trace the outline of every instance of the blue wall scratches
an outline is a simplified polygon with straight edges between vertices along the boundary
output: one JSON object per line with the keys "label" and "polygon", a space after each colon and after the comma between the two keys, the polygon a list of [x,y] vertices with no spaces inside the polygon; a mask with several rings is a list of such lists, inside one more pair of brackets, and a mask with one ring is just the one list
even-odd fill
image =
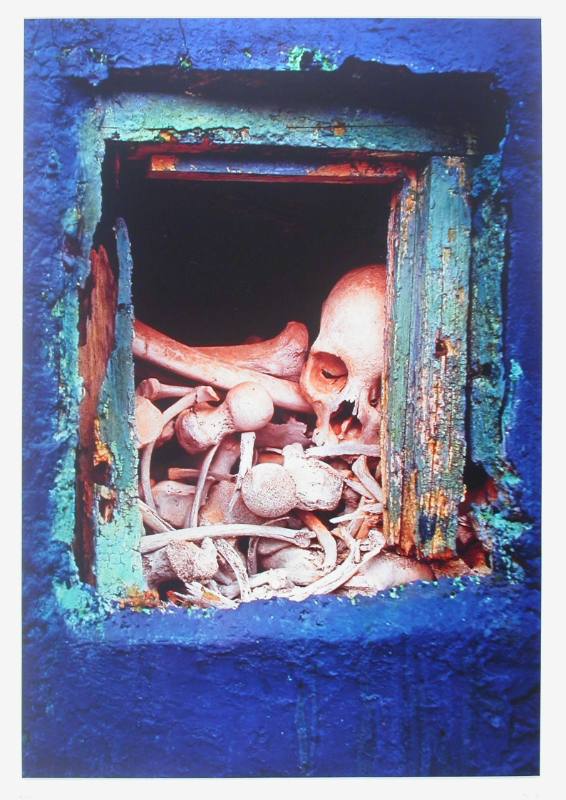
{"label": "blue wall scratches", "polygon": [[[538,571],[540,520],[541,303],[540,24],[532,20],[33,20],[26,22],[25,57],[24,528],[24,775],[31,776],[472,775],[532,774],[538,772]],[[71,416],[81,389],[67,382],[69,349],[61,343],[78,342],[78,310],[63,299],[86,279],[91,217],[100,210],[88,208],[89,188],[81,183],[80,119],[92,102],[92,93],[114,70],[169,66],[182,70],[336,70],[350,57],[392,66],[401,65],[418,74],[487,73],[508,98],[507,134],[502,145],[502,191],[509,222],[503,304],[504,355],[507,405],[503,416],[505,456],[516,477],[515,496],[531,527],[521,535],[514,552],[530,580],[509,585],[502,577],[414,585],[399,593],[353,602],[330,598],[298,605],[277,601],[243,606],[235,612],[119,612],[108,615],[90,588],[78,588],[71,549],[74,495],[64,477],[72,473],[76,430]]]}

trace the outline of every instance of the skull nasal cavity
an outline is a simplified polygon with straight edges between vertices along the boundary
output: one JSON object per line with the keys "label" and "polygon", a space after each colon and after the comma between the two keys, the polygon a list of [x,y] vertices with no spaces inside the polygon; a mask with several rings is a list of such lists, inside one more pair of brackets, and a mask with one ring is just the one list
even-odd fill
{"label": "skull nasal cavity", "polygon": [[311,380],[316,389],[323,392],[330,392],[335,393],[341,391],[347,383],[348,375],[348,370],[344,362],[338,357],[332,354],[326,353],[318,353],[313,355],[313,361],[311,375]]}
{"label": "skull nasal cavity", "polygon": [[354,435],[359,435],[361,428],[361,422],[354,414],[354,403],[349,401],[342,401],[337,409],[330,417],[330,426],[339,439],[345,438],[350,438]]}

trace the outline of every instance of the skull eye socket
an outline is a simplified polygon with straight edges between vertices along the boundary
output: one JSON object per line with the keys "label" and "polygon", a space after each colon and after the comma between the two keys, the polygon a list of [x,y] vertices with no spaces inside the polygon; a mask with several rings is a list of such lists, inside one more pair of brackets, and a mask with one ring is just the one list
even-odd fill
{"label": "skull eye socket", "polygon": [[309,373],[309,381],[315,390],[323,393],[338,392],[346,385],[348,378],[348,370],[344,362],[338,357],[332,354],[321,352],[312,355]]}

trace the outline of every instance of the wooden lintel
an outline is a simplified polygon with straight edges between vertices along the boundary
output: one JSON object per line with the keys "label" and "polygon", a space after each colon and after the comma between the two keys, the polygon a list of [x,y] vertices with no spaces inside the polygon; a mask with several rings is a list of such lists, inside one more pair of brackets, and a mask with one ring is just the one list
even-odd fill
{"label": "wooden lintel", "polygon": [[282,182],[349,183],[391,183],[406,177],[408,173],[407,165],[395,161],[367,157],[337,161],[298,161],[256,160],[244,159],[227,154],[222,156],[190,155],[167,152],[150,154],[148,165],[147,176],[154,179],[176,180]]}

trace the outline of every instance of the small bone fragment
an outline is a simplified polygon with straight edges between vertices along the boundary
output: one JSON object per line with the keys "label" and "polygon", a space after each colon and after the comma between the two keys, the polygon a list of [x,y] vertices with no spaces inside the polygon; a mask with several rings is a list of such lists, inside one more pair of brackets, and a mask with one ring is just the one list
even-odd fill
{"label": "small bone fragment", "polygon": [[362,484],[378,503],[383,503],[383,493],[380,486],[370,472],[367,463],[367,456],[361,455],[352,465],[352,471]]}
{"label": "small bone fragment", "polygon": [[311,443],[311,439],[306,436],[307,424],[292,417],[283,424],[269,423],[256,433],[256,446],[259,448],[270,448],[281,449],[286,446],[292,444],[297,443],[304,447],[308,447]]}
{"label": "small bone fragment", "polygon": [[153,498],[151,476],[151,460],[156,441],[154,441],[147,444],[142,450],[140,461],[140,481],[144,499],[149,507],[156,511],[155,503]]}
{"label": "small bone fragment", "polygon": [[350,534],[349,530],[349,526],[340,524],[332,529],[332,535],[336,537],[341,544],[347,545],[348,550],[352,548],[354,544],[354,537]]}
{"label": "small bone fragment", "polygon": [[353,441],[346,441],[335,444],[331,444],[308,448],[305,452],[305,457],[325,458],[339,456],[360,455],[364,455],[372,457],[379,457],[381,453],[379,444],[366,444]]}
{"label": "small bone fragment", "polygon": [[246,560],[246,564],[248,575],[252,576],[256,574],[258,569],[257,560],[257,553],[258,545],[260,541],[257,537],[254,537],[249,540],[247,553]]}
{"label": "small bone fragment", "polygon": [[252,467],[254,455],[254,447],[256,435],[255,432],[242,432],[240,439],[240,461],[233,494],[227,512],[231,512],[236,503],[240,499],[240,495],[243,478]]}
{"label": "small bone fragment", "polygon": [[365,546],[370,539],[370,537],[378,532],[381,532],[377,526],[381,525],[381,517],[378,517],[368,514],[364,518],[356,534],[356,539],[361,541]]}
{"label": "small bone fragment", "polygon": [[158,400],[181,397],[194,391],[194,387],[188,387],[164,384],[160,382],[157,378],[148,378],[141,381],[136,389],[136,395],[151,400]]}
{"label": "small bone fragment", "polygon": [[[365,515],[355,517],[348,523],[347,532],[348,536],[353,540],[357,535],[361,527],[365,517]],[[357,511],[363,510],[368,504],[367,500],[363,497],[360,497]],[[359,551],[356,551],[355,558],[357,564],[359,561]]]}
{"label": "small bone fragment", "polygon": [[247,369],[251,369],[274,376],[293,379],[297,381],[306,358],[308,347],[308,329],[303,323],[291,321],[286,326],[277,336],[271,339],[241,345],[213,347],[195,347],[194,349],[209,357]]}
{"label": "small bone fragment", "polygon": [[174,530],[172,525],[161,518],[154,509],[153,509],[142,500],[138,498],[138,504],[141,512],[143,524],[152,531],[160,533]]}
{"label": "small bone fragment", "polygon": [[144,555],[166,546],[170,541],[192,541],[197,542],[207,537],[216,538],[229,538],[243,536],[255,536],[270,539],[276,539],[303,548],[308,547],[313,535],[310,531],[302,529],[298,531],[276,526],[241,524],[222,524],[189,528],[161,533],[157,533],[141,537],[140,546],[140,552]]}
{"label": "small bone fragment", "polygon": [[283,569],[291,582],[299,586],[305,586],[310,584],[322,574],[324,555],[320,550],[302,550],[292,547],[286,546],[272,553],[264,555],[261,548],[262,542],[258,548],[258,562],[261,570],[274,569]]}
{"label": "small bone fragment", "polygon": [[361,508],[359,508],[352,512],[346,513],[329,519],[332,524],[337,524],[343,522],[350,521],[358,518],[362,518],[367,514],[375,514],[380,513],[384,510],[380,503],[375,503],[366,505]]}
{"label": "small bone fragment", "polygon": [[254,447],[256,436],[255,432],[245,432],[241,434],[240,453],[240,463],[235,486],[236,491],[240,490],[243,479],[246,473],[253,467]]}
{"label": "small bone fragment", "polygon": [[302,413],[312,413],[312,408],[302,395],[297,383],[281,378],[272,377],[263,373],[241,368],[204,355],[197,349],[179,343],[136,319],[134,326],[133,354],[137,357],[190,379],[222,388],[229,389],[244,382],[253,381],[263,386],[269,393],[275,405]]}
{"label": "small bone fragment", "polygon": [[181,482],[166,480],[158,483],[152,487],[153,496],[157,512],[162,519],[168,522],[176,528],[181,528],[192,506],[195,492],[195,487]]}
{"label": "small bone fragment", "polygon": [[334,510],[338,505],[342,496],[343,480],[340,474],[327,464],[317,459],[306,459],[301,444],[294,444],[283,448],[284,466],[295,481],[296,489],[296,507],[305,510]]}
{"label": "small bone fragment", "polygon": [[216,545],[219,554],[232,569],[236,577],[241,597],[243,601],[248,601],[252,599],[250,583],[247,573],[240,554],[236,550],[234,546],[225,540],[219,539]]}
{"label": "small bone fragment", "polygon": [[344,504],[342,514],[349,514],[353,512],[357,509],[360,495],[348,485],[349,484],[345,481],[342,497]]}
{"label": "small bone fragment", "polygon": [[419,580],[434,580],[434,574],[431,568],[427,564],[390,552],[381,554],[377,559],[363,559],[358,572],[355,576],[351,576],[344,585],[344,589],[354,589],[364,592],[372,593]]}
{"label": "small bone fragment", "polygon": [[162,413],[149,399],[140,396],[136,396],[135,401],[135,425],[137,444],[138,449],[157,439],[163,428],[163,417]]}
{"label": "small bone fragment", "polygon": [[213,578],[214,584],[218,586],[228,585],[233,582],[233,571],[227,566],[225,562],[222,562],[219,566],[218,570],[215,574]]}
{"label": "small bone fragment", "polygon": [[201,469],[195,489],[194,499],[192,505],[188,511],[185,520],[185,525],[189,527],[197,527],[198,523],[198,517],[205,487],[208,471],[218,448],[220,444],[217,444],[210,449],[201,465]]}
{"label": "small bone fragment", "polygon": [[316,534],[318,541],[325,553],[324,562],[322,566],[323,571],[328,572],[335,568],[337,561],[337,548],[336,541],[328,529],[316,515],[309,511],[298,511],[298,515],[305,525]]}
{"label": "small bone fragment", "polygon": [[155,445],[157,447],[161,447],[167,442],[173,439],[175,435],[174,420],[169,420],[162,429],[162,430],[157,439]]}
{"label": "small bone fragment", "polygon": [[[167,473],[168,480],[181,481],[189,481],[196,478],[200,475],[200,469],[194,468],[189,468],[169,467]],[[219,473],[209,469],[207,480],[212,481],[229,481],[235,477],[228,473]]]}
{"label": "small bone fragment", "polygon": [[289,599],[296,601],[301,601],[312,595],[325,594],[335,590],[349,580],[366,564],[376,557],[382,550],[385,544],[385,538],[381,533],[377,539],[377,545],[370,551],[366,553],[359,563],[356,563],[359,553],[359,543],[355,542],[348,556],[343,563],[334,570],[308,586],[302,589],[296,590],[289,595]]}
{"label": "small bone fragment", "polygon": [[357,494],[367,499],[374,499],[372,494],[358,480],[344,477],[344,481],[345,485],[351,489]]}
{"label": "small bone fragment", "polygon": [[220,446],[212,462],[210,474],[216,473],[228,476],[228,479],[236,477],[230,474],[233,468],[240,456],[240,447],[239,438],[235,435],[230,435],[221,440]]}
{"label": "small bone fragment", "polygon": [[235,495],[234,482],[224,480],[217,483],[210,489],[206,503],[202,508],[199,518],[199,524],[202,526],[226,523],[245,523],[260,524],[264,521],[248,509],[240,495],[236,495],[236,501],[231,507],[231,502]]}
{"label": "small bone fragment", "polygon": [[258,516],[269,519],[284,515],[290,511],[296,504],[296,488],[294,480],[286,469],[281,465],[269,463],[258,464],[247,473],[242,484],[242,497],[247,507]]}
{"label": "small bone fragment", "polygon": [[165,581],[177,578],[187,584],[194,580],[206,580],[212,578],[218,569],[216,548],[212,540],[204,538],[201,547],[191,542],[172,542],[165,547],[148,555],[144,555],[142,559],[144,572],[149,588],[155,588]]}
{"label": "small bone fragment", "polygon": [[202,404],[187,410],[178,416],[175,428],[178,440],[182,447],[191,454],[201,452],[220,442],[223,437],[235,432],[249,432],[258,430],[270,421],[274,412],[274,407],[269,393],[257,383],[247,382],[238,385],[229,390],[223,403],[215,407],[208,404]]}
{"label": "small bone fragment", "polygon": [[[269,569],[260,573],[250,576],[249,581],[250,587],[253,589],[267,584],[273,590],[279,590],[289,588],[290,584],[289,578],[283,569]],[[224,586],[221,593],[233,600],[239,593],[239,584],[236,582]]]}
{"label": "small bone fragment", "polygon": [[176,592],[169,592],[168,595],[174,597],[179,600],[185,605],[195,605],[202,608],[211,608],[234,609],[238,607],[238,603],[214,591],[203,586],[195,580],[187,585],[187,593],[183,594]]}

